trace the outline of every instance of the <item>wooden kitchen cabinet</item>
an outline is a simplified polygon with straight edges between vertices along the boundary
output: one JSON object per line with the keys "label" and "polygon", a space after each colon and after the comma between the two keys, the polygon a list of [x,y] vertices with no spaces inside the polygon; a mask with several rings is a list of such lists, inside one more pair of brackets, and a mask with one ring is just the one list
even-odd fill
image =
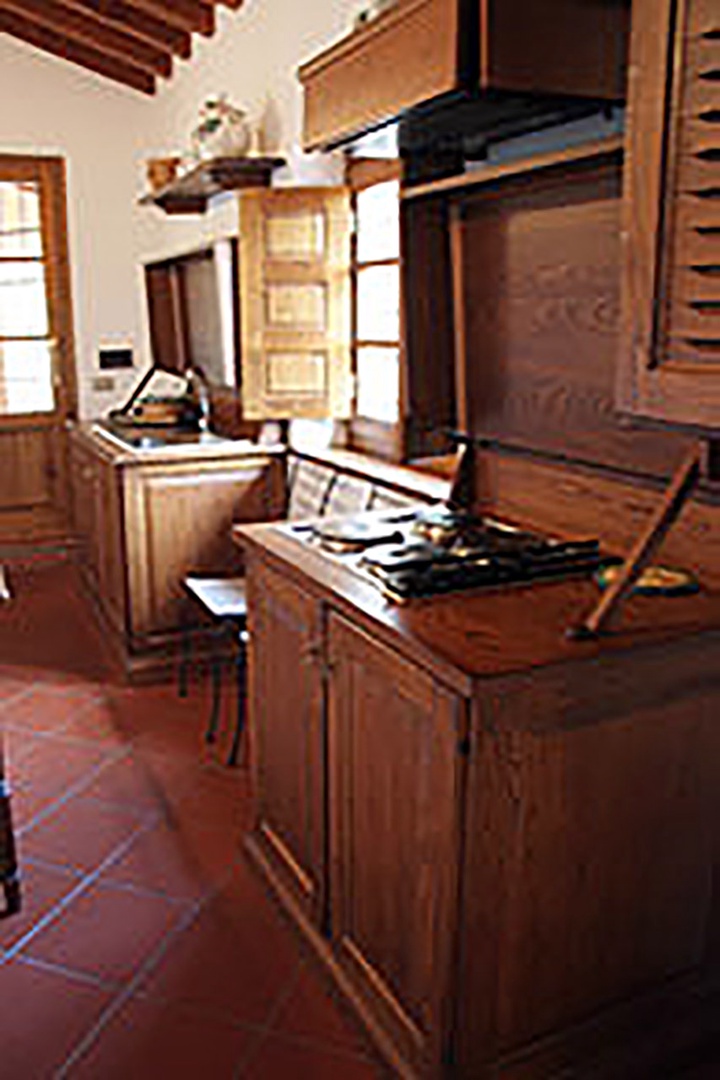
{"label": "wooden kitchen cabinet", "polygon": [[249,654],[249,697],[253,726],[253,756],[257,795],[256,826],[252,839],[258,854],[278,886],[318,927],[323,922],[326,894],[326,835],[324,775],[325,736],[322,623],[322,609],[315,599],[286,578],[254,562],[248,568],[247,585],[250,641]]}
{"label": "wooden kitchen cabinet", "polygon": [[720,600],[712,595],[627,604],[623,634],[603,642],[573,643],[564,634],[569,618],[595,594],[591,581],[564,581],[524,588],[439,596],[399,606],[388,603],[352,563],[318,550],[282,526],[256,525],[235,531],[247,552],[251,649],[250,725],[259,811],[246,846],[266,880],[393,1070],[407,1080],[555,1080],[559,1077],[655,1076],[717,1029],[720,923],[718,729]]}
{"label": "wooden kitchen cabinet", "polygon": [[720,425],[720,159],[717,152],[720,129],[720,14],[714,0],[660,0],[634,0],[624,198],[624,315],[620,357],[619,406],[626,413],[678,425],[717,430]]}
{"label": "wooden kitchen cabinet", "polygon": [[384,122],[416,103],[454,89],[458,81],[456,53],[459,27],[457,0],[402,0],[377,19],[358,29],[299,69],[305,93],[304,142],[306,150],[326,146]]}
{"label": "wooden kitchen cabinet", "polygon": [[341,965],[370,1021],[390,1032],[404,1059],[418,1068],[442,1058],[443,1036],[451,1029],[447,1006],[451,999],[453,947],[452,925],[458,884],[461,800],[465,770],[465,703],[421,670],[338,616],[329,616],[328,765],[332,915],[331,932]]}
{"label": "wooden kitchen cabinet", "polygon": [[500,100],[492,95],[506,95],[500,110],[506,113],[511,95],[518,95],[519,117],[527,105],[527,95],[616,100],[624,99],[630,7],[628,0],[399,0],[391,8],[302,66],[299,73],[304,90],[304,148],[330,147],[395,119],[411,107],[457,92],[490,92],[486,101],[489,111]]}
{"label": "wooden kitchen cabinet", "polygon": [[234,521],[262,520],[267,514],[266,461],[246,462],[230,459],[225,461],[201,462],[185,461],[172,466],[151,464],[125,472],[123,498],[127,528],[126,542],[129,587],[132,598],[130,621],[132,633],[137,636],[177,631],[194,610],[181,585],[182,578],[191,572],[210,574],[242,572],[242,562],[229,540],[229,530]]}
{"label": "wooden kitchen cabinet", "polygon": [[74,439],[71,444],[71,468],[73,499],[74,526],[81,548],[80,569],[87,586],[96,598],[101,598],[104,611],[114,626],[121,632],[124,625],[125,602],[123,572],[124,553],[120,517],[120,492],[118,486],[119,477],[112,463],[95,452],[93,448]]}
{"label": "wooden kitchen cabinet", "polygon": [[233,450],[232,442],[215,454],[174,447],[168,452],[146,454],[123,450],[90,429],[76,428],[71,434],[71,456],[74,528],[79,542],[81,575],[108,632],[109,641],[130,677],[173,664],[184,626],[199,626],[199,614],[182,587],[182,580],[188,573],[242,573],[242,559],[229,537],[232,523],[267,520],[279,515],[284,499],[281,461],[268,450]]}

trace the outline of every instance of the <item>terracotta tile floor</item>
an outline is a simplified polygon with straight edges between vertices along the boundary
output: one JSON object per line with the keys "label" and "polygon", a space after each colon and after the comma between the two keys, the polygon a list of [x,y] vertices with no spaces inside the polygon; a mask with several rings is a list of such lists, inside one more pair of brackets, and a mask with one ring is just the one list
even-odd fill
{"label": "terracotta tile floor", "polygon": [[23,875],[25,907],[20,916],[0,923],[0,1077],[15,1080],[68,1077],[181,1080],[185,1077],[334,1080],[369,1080],[385,1075],[360,1033],[301,954],[295,938],[244,862],[239,842],[252,810],[246,770],[228,770],[222,763],[223,748],[211,755],[202,747],[201,732],[207,709],[206,687],[196,680],[187,700],[179,700],[172,685],[130,688],[117,682],[93,618],[82,597],[73,567],[63,560],[46,558],[9,566],[14,601],[0,607],[0,709]]}

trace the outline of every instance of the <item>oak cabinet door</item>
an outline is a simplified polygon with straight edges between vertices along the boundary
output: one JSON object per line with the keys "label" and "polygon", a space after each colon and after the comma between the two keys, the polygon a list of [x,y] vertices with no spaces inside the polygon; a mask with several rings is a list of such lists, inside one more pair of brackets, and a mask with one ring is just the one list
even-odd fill
{"label": "oak cabinet door", "polygon": [[246,191],[240,194],[240,285],[243,415],[249,419],[348,417],[351,401],[352,383],[350,365],[350,254],[351,220],[349,192],[344,188],[305,188]]}
{"label": "oak cabinet door", "polygon": [[382,646],[338,616],[331,616],[329,626],[329,726],[328,730],[331,879],[331,930],[339,957],[367,1014],[391,1037],[402,1058],[420,1069],[438,1067],[450,1022],[452,933],[454,923],[460,843],[459,822],[465,759],[458,748],[465,722],[464,701],[434,682],[430,676]]}
{"label": "oak cabinet door", "polygon": [[213,462],[189,462],[173,467],[163,466],[126,469],[124,489],[125,523],[132,632],[139,636],[177,631],[190,620],[199,618],[197,606],[189,601],[180,583],[188,573],[224,574],[240,573],[240,554],[229,536],[233,522],[261,520],[266,516],[269,494],[269,472],[266,462]]}
{"label": "oak cabinet door", "polygon": [[97,592],[99,585],[99,564],[97,539],[98,479],[98,456],[91,450],[72,440],[70,454],[72,497],[72,512],[73,528],[79,544],[81,573],[93,592]]}
{"label": "oak cabinet door", "polygon": [[253,841],[277,887],[317,923],[322,920],[325,891],[324,743],[323,681],[320,665],[322,620],[320,604],[289,580],[253,560],[247,572],[248,617],[250,636],[249,659],[249,697],[251,740],[258,807]]}
{"label": "oak cabinet door", "polygon": [[99,459],[96,464],[94,523],[94,544],[97,567],[98,595],[107,616],[120,633],[125,633],[126,597],[122,515],[121,472],[111,462]]}
{"label": "oak cabinet door", "polygon": [[713,429],[720,427],[720,80],[720,13],[716,0],[634,0],[624,201],[624,329],[620,362],[619,405],[625,412],[671,423]]}

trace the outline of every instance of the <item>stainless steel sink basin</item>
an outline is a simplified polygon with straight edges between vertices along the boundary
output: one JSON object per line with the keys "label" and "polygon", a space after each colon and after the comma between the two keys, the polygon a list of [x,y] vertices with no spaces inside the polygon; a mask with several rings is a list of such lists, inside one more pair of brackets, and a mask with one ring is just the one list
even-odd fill
{"label": "stainless steel sink basin", "polygon": [[153,431],[143,430],[136,430],[116,424],[96,423],[93,429],[120,448],[138,451],[169,451],[186,449],[191,446],[205,447],[210,446],[249,444],[248,440],[232,440],[208,431],[191,431],[170,428]]}

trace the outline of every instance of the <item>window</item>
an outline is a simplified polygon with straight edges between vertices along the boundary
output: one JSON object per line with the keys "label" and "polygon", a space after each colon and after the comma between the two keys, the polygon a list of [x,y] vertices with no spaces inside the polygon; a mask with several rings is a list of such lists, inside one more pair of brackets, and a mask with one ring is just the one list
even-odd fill
{"label": "window", "polygon": [[350,184],[354,188],[355,238],[352,263],[354,307],[353,320],[353,359],[355,379],[354,415],[350,427],[350,441],[353,446],[386,456],[396,456],[397,450],[400,407],[401,305],[399,185],[396,162],[376,161],[362,163],[372,168],[362,171],[350,167]]}
{"label": "window", "polygon": [[54,337],[50,323],[47,276],[47,255],[42,226],[42,193],[39,179],[6,179],[0,166],[0,415],[53,412],[55,405],[53,366]]}

